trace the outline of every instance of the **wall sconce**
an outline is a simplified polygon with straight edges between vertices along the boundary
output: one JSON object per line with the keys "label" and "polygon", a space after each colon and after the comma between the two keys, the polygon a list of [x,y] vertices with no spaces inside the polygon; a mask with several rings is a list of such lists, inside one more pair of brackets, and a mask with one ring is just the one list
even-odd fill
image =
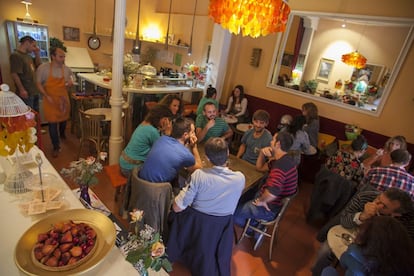
{"label": "wall sconce", "polygon": [[33,5],[32,4],[31,0],[24,0],[20,2],[23,4],[25,4],[26,9],[26,13],[24,18],[23,21],[24,22],[26,22],[33,23],[34,21],[31,16],[29,12],[29,5]]}

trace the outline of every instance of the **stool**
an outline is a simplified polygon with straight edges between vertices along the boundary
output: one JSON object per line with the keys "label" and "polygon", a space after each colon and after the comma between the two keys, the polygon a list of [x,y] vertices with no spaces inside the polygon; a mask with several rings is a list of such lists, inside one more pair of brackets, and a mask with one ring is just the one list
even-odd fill
{"label": "stool", "polygon": [[121,172],[119,164],[112,164],[114,165],[109,165],[104,167],[105,172],[108,176],[113,187],[116,189],[114,199],[116,203],[118,199],[118,196],[121,192],[121,188],[126,185],[127,181],[127,178],[122,175]]}

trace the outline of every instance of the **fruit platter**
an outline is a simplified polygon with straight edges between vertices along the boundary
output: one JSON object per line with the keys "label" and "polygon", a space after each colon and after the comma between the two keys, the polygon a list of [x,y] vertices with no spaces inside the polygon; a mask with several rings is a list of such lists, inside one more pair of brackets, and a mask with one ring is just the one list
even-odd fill
{"label": "fruit platter", "polygon": [[106,216],[96,211],[85,209],[74,209],[57,212],[52,214],[32,225],[22,236],[16,245],[14,256],[15,262],[18,268],[23,272],[29,275],[56,275],[57,271],[60,275],[77,274],[81,274],[92,269],[99,264],[102,260],[109,252],[115,244],[116,232],[115,227],[111,220]]}

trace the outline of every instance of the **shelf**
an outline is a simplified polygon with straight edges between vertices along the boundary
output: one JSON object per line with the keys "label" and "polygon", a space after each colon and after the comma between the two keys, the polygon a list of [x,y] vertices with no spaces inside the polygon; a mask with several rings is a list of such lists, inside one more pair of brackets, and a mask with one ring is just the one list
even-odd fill
{"label": "shelf", "polygon": [[[175,48],[188,50],[189,46],[178,45],[172,44],[168,44],[168,47],[173,47]],[[160,45],[165,45],[165,43],[161,42],[152,41],[142,40],[140,40],[144,43]],[[96,33],[96,36],[107,37],[111,37],[111,35],[109,34]],[[125,36],[125,39],[128,40],[135,40],[135,38],[133,37]],[[83,34],[92,35],[94,34],[91,32],[86,32]]]}

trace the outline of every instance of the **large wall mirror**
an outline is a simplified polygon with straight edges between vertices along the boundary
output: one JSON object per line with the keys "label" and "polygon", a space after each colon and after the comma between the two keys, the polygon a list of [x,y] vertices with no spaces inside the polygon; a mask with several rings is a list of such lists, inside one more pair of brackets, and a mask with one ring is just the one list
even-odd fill
{"label": "large wall mirror", "polygon": [[[293,11],[290,15],[286,32],[279,37],[275,49],[273,66],[269,76],[270,82],[269,87],[300,95],[342,107],[373,115],[379,116],[386,100],[414,38],[414,20],[383,17],[375,17],[344,14],[333,14]],[[368,59],[364,68],[357,69],[342,62],[342,55],[350,53],[356,50]]]}

